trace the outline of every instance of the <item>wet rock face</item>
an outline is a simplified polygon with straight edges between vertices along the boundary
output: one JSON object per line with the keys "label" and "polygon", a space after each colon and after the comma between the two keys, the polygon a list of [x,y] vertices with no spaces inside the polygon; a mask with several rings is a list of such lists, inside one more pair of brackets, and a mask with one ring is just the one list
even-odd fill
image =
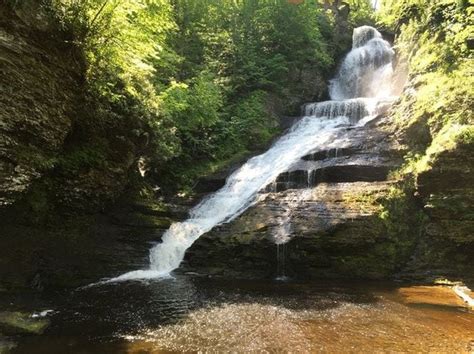
{"label": "wet rock face", "polygon": [[22,22],[14,13],[7,10],[4,4],[0,8],[0,92],[0,206],[11,204],[27,191],[33,181],[40,177],[49,161],[57,154],[71,128],[71,113],[74,109],[74,98],[77,94],[80,78],[78,64],[74,61],[71,49],[59,45],[39,31],[35,31]]}
{"label": "wet rock face", "polygon": [[[386,181],[388,176],[389,172],[401,164],[404,148],[388,137],[387,131],[376,129],[369,132],[370,127],[351,128],[341,134],[345,139],[343,145],[335,147],[329,145],[327,149],[315,151],[305,156],[286,172],[280,174],[274,183],[267,187],[267,191],[281,191],[292,188],[306,188],[315,186],[321,183],[367,182]],[[384,124],[383,121],[377,124]]]}
{"label": "wet rock face", "polygon": [[[262,192],[259,201],[236,220],[218,227],[200,238],[187,252],[184,269],[213,274],[246,277],[271,277],[279,275],[282,260],[277,258],[284,246],[286,275],[308,278],[315,277],[341,277],[380,278],[396,276],[405,279],[434,279],[439,276],[468,279],[473,277],[470,261],[474,255],[474,216],[472,209],[474,202],[472,165],[474,166],[472,145],[459,144],[455,148],[441,153],[428,169],[418,175],[415,186],[407,187],[406,198],[387,203],[393,190],[400,190],[400,183],[390,180],[390,172],[400,166],[406,153],[403,136],[393,134],[389,119],[382,119],[363,128],[353,128],[345,143],[337,147],[329,145],[326,149],[311,152],[282,174]],[[289,242],[278,250],[275,243],[282,232]],[[387,211],[390,215],[387,221],[383,216]]]}
{"label": "wet rock face", "polygon": [[159,240],[170,224],[186,218],[189,206],[176,203],[164,203],[153,201],[137,201],[123,200],[101,214],[62,216],[46,227],[42,227],[36,224],[21,224],[12,222],[14,215],[0,214],[0,220],[5,223],[2,227],[2,235],[8,237],[0,237],[0,250],[6,250],[0,256],[0,289],[28,289],[32,291],[47,291],[60,288],[74,288],[92,283],[104,278],[114,277],[134,269],[145,269],[149,264],[149,249]]}
{"label": "wet rock face", "polygon": [[[316,277],[351,276],[366,278],[378,278],[386,276],[396,266],[393,257],[384,251],[384,247],[390,248],[391,244],[396,242],[388,239],[377,215],[381,208],[374,201],[386,193],[391,183],[381,182],[370,183],[364,182],[323,184],[311,189],[287,190],[282,192],[270,193],[255,206],[233,222],[218,227],[202,237],[192,246],[187,255],[185,267],[194,270],[214,274],[250,277],[275,276],[278,269],[275,240],[283,221],[288,219],[290,232],[287,236],[291,239],[286,246],[286,268],[285,273],[306,278]],[[356,262],[358,267],[351,268]]]}
{"label": "wet rock face", "polygon": [[474,274],[471,261],[474,256],[474,192],[473,188],[474,184],[474,150],[472,144],[459,144],[453,149],[444,151],[436,158],[431,167],[417,176],[416,189],[420,199],[420,205],[426,216],[423,236],[420,241],[412,267],[417,271],[446,274],[473,280]]}
{"label": "wet rock face", "polygon": [[276,241],[290,240],[285,246],[285,274],[304,277],[343,277],[382,278],[391,275],[409,255],[396,244],[407,241],[402,234],[398,239],[390,237],[379,215],[382,209],[379,200],[388,194],[393,182],[388,179],[388,172],[400,164],[404,149],[391,139],[386,119],[362,128],[355,128],[342,133],[347,137],[342,147],[329,147],[323,151],[315,151],[304,157],[266,188],[266,192],[261,194],[255,206],[233,221],[218,227],[203,236],[189,249],[184,262],[184,269],[222,275],[245,277],[277,276],[278,265]]}

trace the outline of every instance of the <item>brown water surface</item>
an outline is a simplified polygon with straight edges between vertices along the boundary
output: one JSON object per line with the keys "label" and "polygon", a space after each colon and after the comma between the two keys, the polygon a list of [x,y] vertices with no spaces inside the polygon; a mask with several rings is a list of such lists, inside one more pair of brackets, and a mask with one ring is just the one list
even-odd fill
{"label": "brown water surface", "polygon": [[[392,283],[354,283],[247,281],[219,280],[182,275],[169,280],[111,284],[75,291],[68,296],[58,295],[53,302],[50,296],[48,305],[57,311],[51,318],[51,325],[44,335],[14,338],[17,346],[13,353],[142,353],[215,351],[222,352],[312,352],[345,353],[401,352],[474,353],[474,317],[448,287],[405,287]],[[37,299],[36,306],[47,306]]]}

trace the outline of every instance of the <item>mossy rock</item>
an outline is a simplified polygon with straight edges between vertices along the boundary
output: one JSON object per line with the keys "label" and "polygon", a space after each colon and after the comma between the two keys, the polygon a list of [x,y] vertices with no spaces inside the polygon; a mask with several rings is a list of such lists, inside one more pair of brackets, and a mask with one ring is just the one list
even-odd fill
{"label": "mossy rock", "polygon": [[13,349],[15,348],[16,344],[13,342],[7,339],[0,336],[0,354],[7,353],[8,353]]}
{"label": "mossy rock", "polygon": [[5,312],[0,312],[0,332],[9,335],[19,335],[32,334],[37,335],[42,334],[49,325],[49,320],[42,318],[34,318],[29,314],[21,312],[11,312],[7,311]]}

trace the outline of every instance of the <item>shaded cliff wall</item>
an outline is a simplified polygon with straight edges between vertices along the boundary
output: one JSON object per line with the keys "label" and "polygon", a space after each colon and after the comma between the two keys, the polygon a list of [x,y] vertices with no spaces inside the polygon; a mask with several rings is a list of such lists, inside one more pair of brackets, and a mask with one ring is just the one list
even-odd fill
{"label": "shaded cliff wall", "polygon": [[398,172],[398,177],[407,181],[425,216],[419,246],[408,269],[447,274],[454,273],[460,276],[474,277],[474,269],[468,264],[474,253],[474,220],[472,211],[474,204],[474,116],[473,112],[474,92],[472,36],[473,27],[472,16],[474,6],[465,1],[449,1],[439,2],[406,0],[389,4],[382,10],[382,21],[395,30],[397,37],[396,44],[403,63],[410,71],[409,79],[399,103],[393,108],[391,116],[400,141],[408,147],[404,165]]}
{"label": "shaded cliff wall", "polygon": [[20,198],[23,193],[27,192],[32,183],[43,175],[49,164],[62,150],[65,139],[72,129],[75,112],[78,106],[77,98],[81,91],[82,80],[81,75],[83,69],[80,55],[74,48],[54,39],[46,26],[41,31],[25,22],[15,13],[3,4],[0,8],[0,27],[1,68],[2,74],[0,78],[2,89],[0,111],[1,126],[0,157],[0,202],[3,206],[11,204]]}
{"label": "shaded cliff wall", "polygon": [[[83,53],[74,43],[73,33],[61,30],[59,24],[34,1],[25,1],[23,6],[13,8],[2,3],[0,7],[0,224],[0,286],[31,286],[42,288],[51,285],[76,285],[84,283],[84,279],[96,279],[97,271],[110,274],[108,259],[115,258],[109,252],[121,237],[120,225],[134,224],[129,221],[112,223],[110,219],[97,213],[119,197],[136,174],[136,154],[144,142],[134,134],[141,122],[126,115],[120,110],[90,94],[85,78],[87,68]],[[154,230],[163,225],[141,221],[136,226],[151,229],[147,234],[156,236]],[[144,248],[138,259],[146,254],[147,243]]]}
{"label": "shaded cliff wall", "polygon": [[15,203],[23,203],[18,210],[34,213],[40,218],[50,211],[65,208],[92,211],[98,210],[121,193],[128,180],[128,173],[135,160],[135,155],[140,143],[133,131],[141,122],[123,115],[110,104],[90,95],[85,79],[86,63],[81,50],[73,44],[73,34],[59,30],[56,21],[32,2],[30,7],[14,10],[5,4],[0,7],[0,29],[2,34],[0,42],[2,65],[1,86],[2,90],[0,114],[1,129],[0,152],[0,202],[3,208]]}

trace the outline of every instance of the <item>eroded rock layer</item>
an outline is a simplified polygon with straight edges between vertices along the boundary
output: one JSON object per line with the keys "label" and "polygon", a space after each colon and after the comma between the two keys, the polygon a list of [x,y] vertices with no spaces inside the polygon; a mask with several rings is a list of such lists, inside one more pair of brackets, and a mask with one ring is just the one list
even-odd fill
{"label": "eroded rock layer", "polygon": [[285,273],[295,276],[307,277],[352,276],[371,278],[382,278],[394,273],[408,260],[414,241],[401,234],[396,237],[390,234],[381,216],[383,209],[381,202],[396,182],[390,179],[389,172],[400,165],[404,148],[393,139],[387,120],[381,119],[364,127],[348,128],[339,138],[347,137],[341,147],[314,151],[304,157],[276,179],[261,195],[258,202],[241,216],[230,223],[219,226],[199,239],[188,252],[186,259],[186,268],[213,274],[228,274],[245,277],[256,277],[278,275],[281,260],[277,256],[278,248],[285,248]]}

